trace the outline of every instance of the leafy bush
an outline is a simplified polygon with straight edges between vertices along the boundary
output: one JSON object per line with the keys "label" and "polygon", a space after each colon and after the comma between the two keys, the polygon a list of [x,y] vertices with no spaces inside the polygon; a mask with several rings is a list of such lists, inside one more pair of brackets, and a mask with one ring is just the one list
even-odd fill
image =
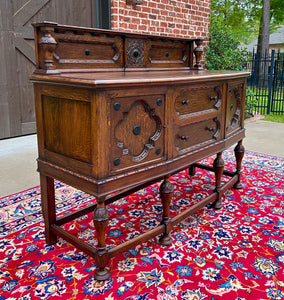
{"label": "leafy bush", "polygon": [[234,38],[232,33],[229,27],[224,25],[222,18],[217,19],[212,15],[210,19],[209,34],[210,32],[209,45],[205,51],[206,55],[205,62],[207,69],[212,70],[243,70],[246,68],[246,64],[250,59],[247,54],[245,50],[238,48],[240,42]]}
{"label": "leafy bush", "polygon": [[248,87],[247,86],[246,92],[246,96],[245,111],[249,114],[253,114],[254,109],[258,102],[257,97],[255,97],[253,90]]}

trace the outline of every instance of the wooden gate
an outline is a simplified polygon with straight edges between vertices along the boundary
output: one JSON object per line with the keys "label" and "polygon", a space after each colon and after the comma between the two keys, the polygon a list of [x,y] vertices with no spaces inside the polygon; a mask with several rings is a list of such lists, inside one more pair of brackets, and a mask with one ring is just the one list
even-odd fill
{"label": "wooden gate", "polygon": [[0,105],[0,139],[10,137],[28,134],[36,132],[33,93],[29,77],[32,73],[35,67],[35,59],[33,33],[32,23],[37,22],[48,21],[71,25],[91,27],[99,27],[101,20],[98,20],[99,16],[98,10],[101,11],[101,2],[98,0],[70,0],[66,1],[58,0],[1,0],[0,3]]}

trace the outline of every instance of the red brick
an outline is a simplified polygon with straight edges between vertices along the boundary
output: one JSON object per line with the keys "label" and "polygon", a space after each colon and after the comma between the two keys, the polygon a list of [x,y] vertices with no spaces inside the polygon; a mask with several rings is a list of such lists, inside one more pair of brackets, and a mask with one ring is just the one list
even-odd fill
{"label": "red brick", "polygon": [[210,0],[154,0],[144,1],[144,4],[135,6],[127,5],[125,0],[111,0],[111,20],[112,28],[124,31],[139,32],[145,32],[151,34],[160,34],[169,36],[196,37],[200,37],[208,39],[209,35],[208,31],[210,7]]}

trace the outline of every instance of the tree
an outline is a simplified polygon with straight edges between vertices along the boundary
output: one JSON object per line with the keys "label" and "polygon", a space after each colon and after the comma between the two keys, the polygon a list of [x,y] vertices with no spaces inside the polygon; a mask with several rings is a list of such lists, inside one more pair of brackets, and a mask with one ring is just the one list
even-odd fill
{"label": "tree", "polygon": [[[264,0],[253,0],[255,1],[247,0],[211,0],[211,15],[217,18],[223,19],[224,25],[231,30],[231,34],[243,44],[248,44],[259,35],[260,22],[263,15],[263,10]],[[284,17],[283,0],[270,0],[270,32],[276,31],[277,25],[284,24]]]}
{"label": "tree", "polygon": [[263,0],[262,15],[260,22],[259,29],[258,39],[257,50],[259,57],[263,57],[268,53],[269,47],[269,38],[270,18],[270,0]]}

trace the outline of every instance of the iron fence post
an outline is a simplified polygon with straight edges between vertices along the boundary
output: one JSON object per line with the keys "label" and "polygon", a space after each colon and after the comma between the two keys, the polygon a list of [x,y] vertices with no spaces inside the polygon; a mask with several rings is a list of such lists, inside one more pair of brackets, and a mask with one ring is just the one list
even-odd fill
{"label": "iron fence post", "polygon": [[271,106],[271,97],[272,87],[274,71],[274,59],[275,49],[272,49],[271,56],[270,74],[269,83],[268,100],[267,107],[267,112],[268,116],[270,114]]}

